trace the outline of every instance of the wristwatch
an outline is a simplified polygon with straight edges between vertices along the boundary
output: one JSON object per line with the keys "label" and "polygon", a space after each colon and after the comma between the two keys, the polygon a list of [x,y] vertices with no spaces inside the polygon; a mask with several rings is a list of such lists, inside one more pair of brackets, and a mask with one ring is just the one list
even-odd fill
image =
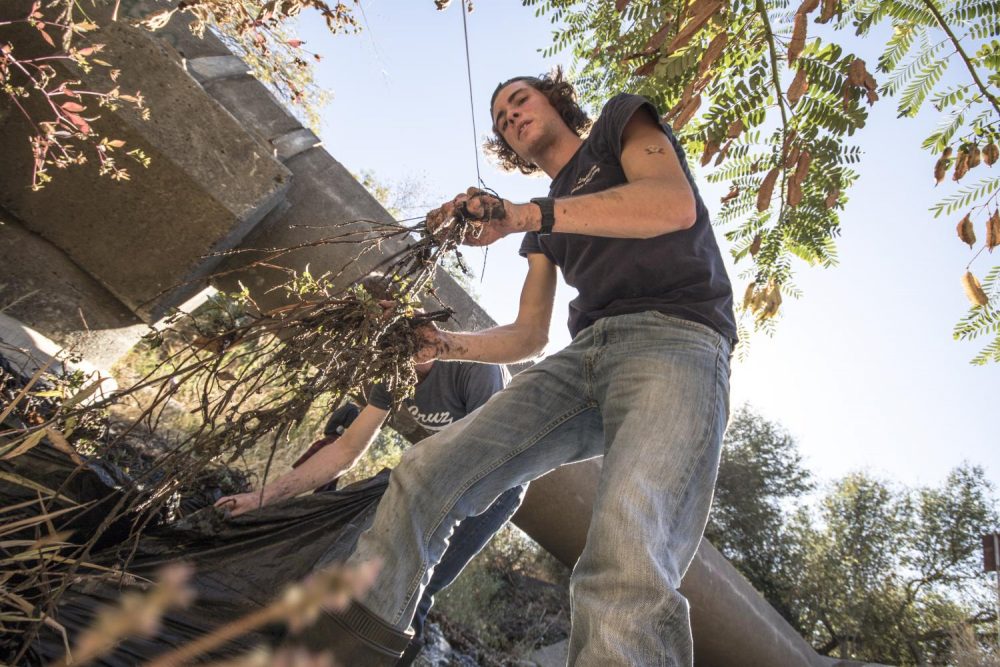
{"label": "wristwatch", "polygon": [[530,202],[537,205],[541,212],[541,225],[538,231],[538,235],[549,235],[552,231],[553,226],[555,222],[554,215],[554,198],[550,197],[531,198]]}

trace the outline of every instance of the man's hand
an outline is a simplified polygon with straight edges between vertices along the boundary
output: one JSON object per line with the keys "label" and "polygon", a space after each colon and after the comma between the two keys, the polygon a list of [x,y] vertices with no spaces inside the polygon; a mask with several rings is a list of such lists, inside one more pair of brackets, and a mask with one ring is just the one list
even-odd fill
{"label": "man's hand", "polygon": [[446,353],[450,350],[450,346],[447,333],[439,329],[432,321],[414,328],[421,338],[421,344],[413,358],[416,363],[422,363],[433,360],[443,358]]}
{"label": "man's hand", "polygon": [[261,503],[261,493],[258,491],[251,491],[251,492],[222,497],[215,503],[215,507],[228,511],[230,517],[235,517],[250,511],[258,509],[266,503],[266,497],[264,504]]}
{"label": "man's hand", "polygon": [[540,224],[540,213],[534,204],[515,204],[496,197],[483,190],[474,187],[427,214],[427,228],[434,236],[440,238],[459,219],[463,219],[471,223],[462,241],[463,245],[484,246],[489,245],[509,234],[538,228]]}

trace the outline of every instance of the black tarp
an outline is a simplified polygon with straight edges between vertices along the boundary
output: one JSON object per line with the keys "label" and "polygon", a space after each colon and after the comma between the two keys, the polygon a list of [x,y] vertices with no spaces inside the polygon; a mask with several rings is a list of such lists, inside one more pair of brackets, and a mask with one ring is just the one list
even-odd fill
{"label": "black tarp", "polygon": [[[374,515],[375,508],[388,484],[388,470],[375,477],[339,490],[297,498],[227,520],[213,506],[205,507],[174,523],[160,523],[143,532],[137,543],[117,540],[125,537],[134,517],[113,527],[87,561],[108,567],[126,564],[128,572],[151,579],[162,565],[179,560],[193,565],[196,600],[189,608],[168,612],[157,637],[127,639],[111,654],[92,664],[130,667],[187,642],[224,623],[256,610],[271,601],[289,584],[301,580],[314,569],[345,559]],[[101,510],[121,497],[122,479],[105,464],[90,462],[80,469],[65,455],[44,444],[12,460],[0,463],[0,469],[11,471],[52,488],[63,487],[66,496],[78,502],[96,501],[100,506],[60,519],[57,529],[74,528],[79,536],[88,536],[105,515]],[[96,611],[103,605],[114,604],[124,589],[119,581],[91,581],[70,587],[61,597],[53,617],[66,628],[72,645],[75,634],[92,623]],[[44,626],[31,644],[26,663],[41,666],[65,654],[62,634]],[[237,653],[280,638],[283,628],[267,628],[229,644],[221,655]],[[0,479],[0,504],[36,496],[32,491]]]}

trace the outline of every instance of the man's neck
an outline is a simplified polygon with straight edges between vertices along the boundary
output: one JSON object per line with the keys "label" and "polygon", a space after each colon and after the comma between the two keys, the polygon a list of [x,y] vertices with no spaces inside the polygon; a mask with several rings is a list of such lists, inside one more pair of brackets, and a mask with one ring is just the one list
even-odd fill
{"label": "man's neck", "polygon": [[576,153],[583,141],[582,139],[564,125],[564,131],[560,132],[556,139],[533,160],[549,177],[554,179],[562,169]]}

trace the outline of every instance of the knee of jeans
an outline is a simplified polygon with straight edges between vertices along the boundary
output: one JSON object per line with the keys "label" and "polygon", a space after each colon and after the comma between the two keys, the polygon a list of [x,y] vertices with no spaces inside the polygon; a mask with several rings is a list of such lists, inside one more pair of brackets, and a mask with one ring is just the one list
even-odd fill
{"label": "knee of jeans", "polygon": [[411,447],[404,451],[399,463],[393,471],[391,478],[392,482],[406,490],[418,491],[427,488],[433,476],[434,463],[422,452],[420,447]]}

